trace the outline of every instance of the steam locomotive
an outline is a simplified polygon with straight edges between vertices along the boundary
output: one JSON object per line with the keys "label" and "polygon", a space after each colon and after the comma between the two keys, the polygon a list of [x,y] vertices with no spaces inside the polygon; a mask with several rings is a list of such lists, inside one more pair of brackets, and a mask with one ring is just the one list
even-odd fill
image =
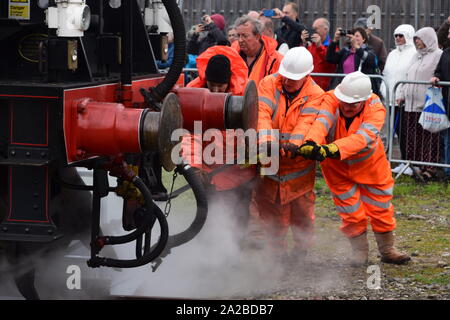
{"label": "steam locomotive", "polygon": [[[175,129],[192,127],[193,121],[204,120],[203,129],[219,124],[223,128],[255,128],[256,88],[250,83],[244,96],[239,97],[197,89],[183,88],[182,70],[185,63],[185,30],[181,13],[176,0],[10,0],[0,2],[0,154],[0,243],[9,263],[16,266],[13,277],[20,292],[26,299],[38,299],[39,295],[34,285],[35,275],[32,261],[27,261],[34,253],[51,249],[55,245],[65,247],[74,239],[89,236],[90,259],[86,262],[90,268],[102,267],[129,268],[141,266],[151,262],[157,265],[174,248],[187,242],[200,232],[206,220],[208,208],[204,188],[195,169],[184,163],[174,164],[170,154],[178,141],[172,141],[171,136]],[[161,193],[161,168],[182,174],[194,192],[197,208],[195,218],[186,230],[170,236],[166,216],[155,203],[155,195]],[[122,227],[127,234],[120,236],[103,235],[100,224],[101,199],[107,197],[111,191],[123,196]],[[99,256],[104,247],[132,242],[136,243],[135,258],[130,260]],[[167,73],[160,73],[155,62],[167,58],[167,32],[174,32],[174,61]],[[85,185],[75,168],[86,168],[93,171],[93,185]],[[108,174],[117,178],[117,186],[109,186]],[[159,231],[156,242],[152,244],[152,232]]]}

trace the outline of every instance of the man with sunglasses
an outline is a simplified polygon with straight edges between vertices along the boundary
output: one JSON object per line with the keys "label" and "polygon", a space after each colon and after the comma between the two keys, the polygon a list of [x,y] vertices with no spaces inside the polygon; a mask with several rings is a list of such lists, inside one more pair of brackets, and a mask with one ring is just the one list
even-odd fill
{"label": "man with sunglasses", "polygon": [[394,246],[394,236],[393,231],[396,226],[392,202],[394,182],[380,136],[380,131],[384,123],[386,111],[378,96],[372,93],[371,79],[366,75],[358,71],[347,75],[336,89],[325,93],[318,116],[305,139],[305,143],[297,150],[297,154],[308,159],[323,161],[321,165],[324,177],[331,191],[336,208],[342,219],[341,231],[348,237],[353,250],[351,261],[352,265],[358,266],[366,264],[368,260],[369,247],[367,237],[367,228],[369,217],[381,257],[381,261],[386,263],[403,264],[410,260],[409,256],[398,251]]}
{"label": "man with sunglasses", "polygon": [[[393,34],[395,41],[396,49],[395,49],[389,53],[383,73],[387,84],[387,88],[384,82],[381,85],[381,94],[386,98],[387,91],[391,93],[395,84],[397,81],[406,79],[406,73],[411,65],[410,61],[416,53],[414,42],[414,38],[415,30],[413,26],[408,24],[402,24],[395,29]],[[403,108],[396,108],[396,123],[401,123],[400,118],[403,116],[404,110]],[[401,141],[400,146],[401,155],[402,159],[406,159],[406,150],[403,141]],[[395,96],[390,96],[390,105],[398,106],[395,97],[399,97],[398,88]],[[397,173],[404,169],[405,164],[401,164],[391,171]],[[407,168],[403,173],[409,175],[413,174],[412,168]],[[395,128],[398,135],[399,135],[400,126],[398,124]],[[386,119],[387,122],[390,119]]]}

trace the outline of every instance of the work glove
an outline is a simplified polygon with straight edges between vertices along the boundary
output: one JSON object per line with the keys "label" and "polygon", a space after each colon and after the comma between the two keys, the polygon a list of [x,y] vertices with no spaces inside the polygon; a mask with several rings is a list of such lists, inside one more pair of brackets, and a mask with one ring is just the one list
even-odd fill
{"label": "work glove", "polygon": [[299,154],[299,146],[296,145],[292,143],[284,143],[281,145],[280,152],[281,156],[284,157],[289,157],[292,159],[296,158]]}
{"label": "work glove", "polygon": [[298,154],[307,159],[312,160],[322,161],[327,157],[326,152],[324,148],[320,145],[319,145],[312,141],[308,141],[301,146],[300,146],[298,150]]}
{"label": "work glove", "polygon": [[332,143],[330,144],[320,146],[325,150],[326,154],[326,157],[333,159],[339,158],[340,156],[340,154],[338,146]]}
{"label": "work glove", "polygon": [[319,145],[312,141],[308,141],[299,148],[299,154],[307,159],[321,161],[325,160],[325,158],[333,158],[331,159],[339,158],[340,154],[337,145],[333,144],[333,143],[325,145]]}

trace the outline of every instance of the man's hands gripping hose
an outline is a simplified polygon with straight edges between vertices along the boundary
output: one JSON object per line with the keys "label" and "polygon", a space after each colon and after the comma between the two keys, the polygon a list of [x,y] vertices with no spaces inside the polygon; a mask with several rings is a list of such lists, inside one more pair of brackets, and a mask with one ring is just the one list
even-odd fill
{"label": "man's hands gripping hose", "polygon": [[316,144],[316,143],[312,141],[308,141],[301,146],[300,146],[297,152],[299,155],[307,159],[313,160],[322,161],[328,158],[334,159],[339,158],[340,155],[338,146],[332,143],[325,145]]}

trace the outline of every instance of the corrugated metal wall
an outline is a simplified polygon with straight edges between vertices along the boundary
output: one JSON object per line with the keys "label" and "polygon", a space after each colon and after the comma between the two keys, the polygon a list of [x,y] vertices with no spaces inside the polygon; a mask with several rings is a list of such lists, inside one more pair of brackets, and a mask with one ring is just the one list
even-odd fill
{"label": "corrugated metal wall", "polygon": [[[310,25],[317,17],[325,17],[329,19],[329,13],[330,1],[334,1],[334,18],[333,31],[336,27],[351,28],[355,20],[360,16],[369,17],[366,11],[369,5],[378,5],[381,9],[381,29],[373,32],[384,39],[387,47],[391,49],[394,45],[392,34],[394,29],[400,24],[407,23],[419,28],[426,26],[438,27],[450,14],[450,0],[294,0],[300,7],[300,17],[303,24]],[[183,0],[183,14],[187,29],[194,24],[200,23],[201,15],[218,13],[222,14],[227,22],[227,26],[232,25],[236,18],[245,14],[250,10],[259,10],[263,8],[272,8],[277,7],[281,9],[286,1],[278,0]]]}

